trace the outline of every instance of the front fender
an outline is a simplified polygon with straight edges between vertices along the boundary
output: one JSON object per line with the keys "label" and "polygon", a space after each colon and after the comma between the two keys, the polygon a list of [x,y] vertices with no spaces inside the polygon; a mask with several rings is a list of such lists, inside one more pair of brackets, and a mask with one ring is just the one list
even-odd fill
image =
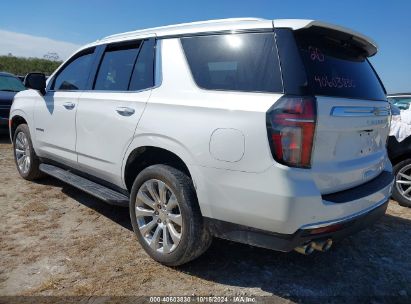
{"label": "front fender", "polygon": [[[27,123],[29,127],[30,130],[32,130],[32,122],[31,124],[32,119],[30,119],[30,115],[24,111],[20,109],[15,109],[11,108],[10,112],[9,121],[10,119],[9,126],[9,134],[11,141],[13,141],[11,129],[12,122],[14,118],[19,117],[23,118]],[[30,132],[33,133],[35,132]]]}
{"label": "front fender", "polygon": [[[20,116],[27,122],[30,132],[31,137],[33,144],[33,146],[36,150],[36,144],[34,128],[35,128],[34,123],[34,111],[36,99],[39,97],[39,92],[32,90],[26,90],[16,94],[13,101],[10,111],[9,119],[12,121],[16,116]],[[10,138],[11,136],[11,130],[9,130]]]}

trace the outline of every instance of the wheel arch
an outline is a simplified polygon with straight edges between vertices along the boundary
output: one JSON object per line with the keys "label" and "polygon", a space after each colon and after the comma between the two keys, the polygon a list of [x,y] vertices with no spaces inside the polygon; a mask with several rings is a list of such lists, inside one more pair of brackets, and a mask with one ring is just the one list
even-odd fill
{"label": "wheel arch", "polygon": [[[191,179],[193,183],[196,196],[203,216],[211,216],[211,211],[205,189],[206,185],[201,167],[196,165],[195,158],[183,144],[172,138],[154,133],[138,134],[132,141],[128,147],[124,156],[121,173],[123,185],[129,192],[133,182],[138,173],[151,164],[167,164],[178,168],[187,174]],[[149,162],[146,161],[144,165],[137,166],[150,152],[154,152],[155,157]]]}
{"label": "wheel arch", "polygon": [[10,118],[9,125],[9,129],[11,141],[13,141],[15,131],[19,125],[24,124],[28,124],[28,121],[23,113],[19,112],[14,114]]}
{"label": "wheel arch", "polygon": [[180,170],[186,174],[194,181],[193,177],[188,165],[178,153],[167,148],[162,147],[154,145],[141,145],[130,150],[124,163],[123,168],[123,180],[126,187],[130,191],[133,183],[136,177],[140,172],[146,168],[151,165],[158,164],[162,164],[169,165]]}
{"label": "wheel arch", "polygon": [[405,153],[400,155],[399,155],[392,159],[391,160],[392,165],[394,166],[403,161],[409,159],[411,159],[411,157],[409,153]]}

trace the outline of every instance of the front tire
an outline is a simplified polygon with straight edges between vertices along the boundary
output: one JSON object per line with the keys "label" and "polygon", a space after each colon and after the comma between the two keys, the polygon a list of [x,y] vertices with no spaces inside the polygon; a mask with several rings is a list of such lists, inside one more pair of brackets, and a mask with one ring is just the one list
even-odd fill
{"label": "front tire", "polygon": [[198,257],[210,246],[212,238],[209,231],[205,228],[192,181],[186,174],[168,165],[153,165],[143,170],[134,181],[130,198],[130,216],[133,228],[139,242],[146,252],[155,260],[168,266],[177,266],[188,262]]}
{"label": "front tire", "polygon": [[16,166],[21,177],[27,180],[31,181],[39,178],[43,175],[39,168],[40,161],[35,153],[32,143],[29,129],[27,124],[20,124],[16,129],[14,134],[13,141],[13,145],[14,155]]}
{"label": "front tire", "polygon": [[407,207],[411,207],[411,159],[407,159],[400,162],[393,167],[395,178],[395,183],[393,188],[392,197],[402,206]]}

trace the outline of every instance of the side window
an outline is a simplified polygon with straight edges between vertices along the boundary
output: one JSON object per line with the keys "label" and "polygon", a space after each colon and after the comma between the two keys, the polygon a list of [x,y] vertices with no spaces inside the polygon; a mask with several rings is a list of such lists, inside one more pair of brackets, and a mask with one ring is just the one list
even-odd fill
{"label": "side window", "polygon": [[256,92],[281,92],[283,91],[278,58],[274,36],[271,32],[269,33],[256,33],[216,35],[181,38],[182,45],[191,71],[194,79],[199,87],[212,90],[226,90]]}
{"label": "side window", "polygon": [[55,79],[53,84],[52,89],[57,90],[82,90],[86,89],[88,79],[91,67],[93,60],[94,48],[81,53],[79,56],[77,56],[70,62],[60,71]]}
{"label": "side window", "polygon": [[95,90],[127,91],[128,89],[131,75],[134,67],[141,43],[137,41],[133,41],[132,43],[112,45],[107,46],[107,47],[98,71],[94,86]]}
{"label": "side window", "polygon": [[155,48],[154,50],[155,40],[150,38],[149,40],[145,40],[139,53],[137,61],[135,65],[130,84],[130,90],[134,91],[146,89],[154,86],[154,56]]}

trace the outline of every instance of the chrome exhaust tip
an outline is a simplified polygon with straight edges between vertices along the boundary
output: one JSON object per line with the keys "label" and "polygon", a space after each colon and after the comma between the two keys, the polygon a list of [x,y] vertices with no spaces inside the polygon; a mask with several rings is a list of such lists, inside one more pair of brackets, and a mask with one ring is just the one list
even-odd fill
{"label": "chrome exhaust tip", "polygon": [[301,254],[308,255],[312,254],[314,250],[313,246],[311,245],[313,244],[311,241],[310,243],[294,248],[295,251]]}
{"label": "chrome exhaust tip", "polygon": [[332,239],[326,239],[328,240],[317,241],[313,241],[312,244],[313,249],[317,250],[318,251],[325,252],[329,250],[332,246],[333,242]]}

